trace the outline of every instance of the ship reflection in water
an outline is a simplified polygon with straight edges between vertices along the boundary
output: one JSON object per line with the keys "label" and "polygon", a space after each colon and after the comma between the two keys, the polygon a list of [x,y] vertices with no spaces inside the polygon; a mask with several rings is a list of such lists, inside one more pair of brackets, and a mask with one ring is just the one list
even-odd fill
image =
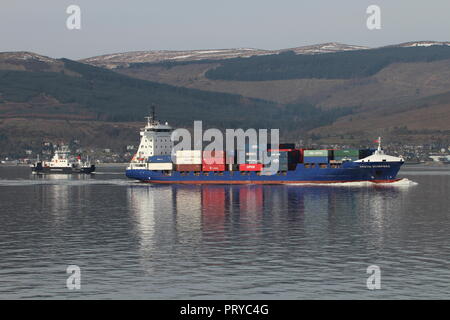
{"label": "ship reflection in water", "polygon": [[[179,281],[169,270],[178,270],[178,276],[194,274],[199,280],[212,275],[223,278],[221,285],[225,289],[228,277],[248,283],[248,277],[256,277],[275,286],[278,281],[275,275],[286,267],[294,275],[304,279],[308,274],[314,278],[323,275],[325,265],[332,265],[330,272],[351,271],[346,264],[347,259],[352,260],[359,255],[363,256],[355,267],[362,268],[366,260],[370,262],[369,257],[376,256],[385,244],[385,234],[396,219],[402,219],[394,212],[401,213],[403,204],[409,200],[408,188],[384,187],[283,186],[239,185],[224,186],[212,185],[198,185],[194,186],[178,185],[135,185],[127,189],[128,202],[139,240],[140,260],[147,274],[162,276]],[[290,278],[288,274],[279,275],[283,279]],[[177,265],[171,265],[170,260]],[[330,249],[333,253],[327,254]]]}

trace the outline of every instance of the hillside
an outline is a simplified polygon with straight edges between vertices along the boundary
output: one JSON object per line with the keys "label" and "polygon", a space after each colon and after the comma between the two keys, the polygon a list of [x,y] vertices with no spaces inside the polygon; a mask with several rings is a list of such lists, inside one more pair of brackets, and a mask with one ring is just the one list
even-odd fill
{"label": "hillside", "polygon": [[403,144],[408,143],[422,143],[437,142],[446,145],[450,145],[450,91],[443,94],[436,95],[418,99],[414,102],[402,103],[395,105],[386,105],[375,108],[361,108],[357,110],[351,115],[344,116],[331,124],[313,129],[309,132],[318,140],[324,142],[335,142],[340,140],[351,141],[355,142],[362,139],[369,139],[375,136],[383,136],[389,140],[396,141]]}
{"label": "hillside", "polygon": [[[391,57],[390,64],[380,58],[376,61],[382,61],[385,66],[376,73],[370,76],[360,76],[346,79],[344,75],[337,79],[317,78],[257,81],[215,80],[207,78],[205,74],[220,66],[224,62],[207,60],[181,63],[169,63],[149,64],[145,63],[133,64],[129,67],[114,69],[118,72],[136,78],[191,88],[230,93],[282,103],[306,102],[325,107],[356,106],[366,105],[371,107],[380,103],[396,103],[445,92],[450,89],[450,60],[447,56],[450,52],[450,47],[446,45],[426,47],[424,43],[409,43],[399,45],[401,50]],[[392,48],[372,50],[370,55],[363,56],[361,66],[372,63],[371,57],[380,54],[387,56]],[[341,58],[348,63],[356,52],[339,53],[331,60],[340,69],[342,64]],[[253,58],[241,59],[241,63],[246,63]],[[410,53],[404,58],[402,52]],[[435,55],[438,51],[440,56]]]}
{"label": "hillside", "polygon": [[[258,99],[247,98],[240,95],[197,90],[131,78],[114,72],[65,59],[57,60],[48,58],[43,65],[41,56],[28,53],[17,53],[15,57],[10,54],[1,62],[8,67],[0,71],[0,121],[0,152],[18,152],[26,145],[31,149],[36,148],[46,139],[58,139],[58,134],[65,138],[81,139],[86,143],[92,143],[100,147],[108,140],[102,130],[118,125],[122,128],[127,127],[126,122],[142,121],[144,116],[148,114],[150,105],[154,103],[158,106],[158,116],[175,126],[190,127],[194,120],[205,120],[205,126],[223,128],[284,128],[286,131],[300,133],[321,125],[331,124],[336,119],[352,112],[352,108],[346,108],[324,111],[312,105],[301,103],[285,105]],[[130,141],[118,133],[115,142],[119,148]],[[80,132],[91,132],[95,140]],[[21,119],[32,126],[28,128]],[[11,64],[16,67],[10,69]],[[57,126],[60,130],[54,131]]]}
{"label": "hillside", "polygon": [[[0,117],[10,117],[12,112],[30,114],[42,113],[42,117],[54,117],[59,114],[65,118],[64,114],[77,108],[76,112],[92,120],[125,121],[141,120],[148,111],[151,104],[156,102],[160,108],[159,112],[162,117],[174,122],[185,122],[202,117],[218,119],[225,122],[232,120],[230,114],[237,112],[243,116],[248,116],[252,115],[254,119],[261,120],[260,116],[255,113],[255,109],[267,114],[275,110],[273,103],[255,99],[245,99],[238,95],[207,92],[134,79],[107,70],[94,67],[65,59],[57,61],[50,67],[51,71],[31,68],[24,71],[6,70],[0,70],[1,103],[0,108]],[[46,114],[43,109],[51,106],[55,107]],[[64,70],[68,70],[72,74],[67,74]],[[52,112],[59,109],[61,112]]]}
{"label": "hillside", "polygon": [[249,48],[221,49],[194,50],[174,51],[159,50],[153,51],[143,51],[120,53],[111,54],[88,58],[80,61],[81,62],[110,69],[128,67],[133,64],[140,63],[178,62],[190,61],[221,60],[236,58],[246,58],[254,56],[275,55],[287,51],[291,51],[297,54],[316,54],[367,49],[367,47],[342,44],[338,43],[326,43],[314,45],[276,50],[269,50]]}
{"label": "hillside", "polygon": [[222,61],[221,65],[206,72],[206,77],[215,80],[260,81],[298,79],[351,79],[372,76],[393,63],[430,62],[450,59],[450,46],[442,46],[419,47],[387,47],[378,49],[331,53],[316,55],[299,55],[294,52],[289,51],[275,55],[257,56],[246,59],[233,59]]}

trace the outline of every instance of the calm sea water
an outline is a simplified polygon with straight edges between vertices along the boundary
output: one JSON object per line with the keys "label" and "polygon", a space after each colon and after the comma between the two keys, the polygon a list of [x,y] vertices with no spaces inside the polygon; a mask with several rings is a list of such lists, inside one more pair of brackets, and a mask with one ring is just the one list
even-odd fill
{"label": "calm sea water", "polygon": [[[393,186],[375,186],[362,184],[327,186],[220,186],[146,185],[127,180],[121,168],[101,168],[94,176],[33,176],[25,167],[0,167],[0,298],[64,298],[85,299],[89,298],[208,299],[321,299],[450,298],[450,167],[405,166],[400,173],[404,181]],[[67,290],[67,265],[78,265],[81,269],[81,290]],[[368,265],[378,265],[381,270],[381,290],[367,290]]]}

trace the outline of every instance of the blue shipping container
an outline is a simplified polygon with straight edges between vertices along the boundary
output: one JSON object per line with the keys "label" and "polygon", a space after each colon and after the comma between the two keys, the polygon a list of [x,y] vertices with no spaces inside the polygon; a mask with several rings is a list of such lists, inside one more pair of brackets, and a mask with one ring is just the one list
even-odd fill
{"label": "blue shipping container", "polygon": [[171,155],[159,155],[155,156],[151,156],[148,158],[148,162],[151,163],[167,163],[172,162]]}
{"label": "blue shipping container", "polygon": [[304,163],[327,163],[329,162],[328,157],[304,157]]}

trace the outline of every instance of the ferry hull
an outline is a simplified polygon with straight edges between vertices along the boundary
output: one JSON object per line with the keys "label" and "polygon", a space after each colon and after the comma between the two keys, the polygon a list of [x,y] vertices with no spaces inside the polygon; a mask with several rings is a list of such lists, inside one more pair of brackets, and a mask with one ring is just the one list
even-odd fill
{"label": "ferry hull", "polygon": [[347,162],[342,164],[342,168],[332,168],[329,166],[325,168],[305,168],[303,164],[299,164],[295,170],[273,175],[260,175],[256,172],[249,172],[245,174],[239,171],[225,171],[218,173],[208,172],[191,172],[183,173],[175,171],[168,173],[143,169],[129,169],[125,172],[128,178],[139,180],[148,183],[171,183],[194,184],[290,184],[313,183],[332,183],[359,182],[388,183],[398,181],[396,177],[399,170],[403,162],[377,162],[369,163]]}
{"label": "ferry hull", "polygon": [[90,174],[94,172],[95,172],[95,165],[88,167],[75,168],[69,167],[43,167],[38,165],[33,167],[32,168],[32,172],[36,173],[47,174]]}

